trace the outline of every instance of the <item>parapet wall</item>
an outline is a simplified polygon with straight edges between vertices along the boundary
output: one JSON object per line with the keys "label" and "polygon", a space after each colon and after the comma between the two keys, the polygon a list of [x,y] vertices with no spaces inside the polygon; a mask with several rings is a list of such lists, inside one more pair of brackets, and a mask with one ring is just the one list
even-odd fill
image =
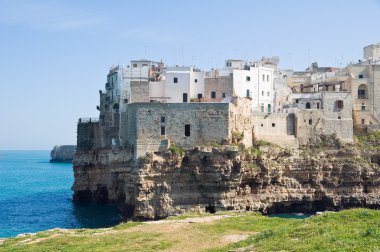
{"label": "parapet wall", "polygon": [[77,151],[87,151],[96,149],[100,147],[101,147],[101,140],[99,128],[99,122],[86,122],[84,123],[78,123],[77,128]]}

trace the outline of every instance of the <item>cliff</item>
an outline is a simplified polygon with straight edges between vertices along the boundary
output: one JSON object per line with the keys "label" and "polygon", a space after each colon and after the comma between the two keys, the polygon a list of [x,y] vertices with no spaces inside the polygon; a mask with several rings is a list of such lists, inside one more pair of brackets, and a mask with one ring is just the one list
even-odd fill
{"label": "cliff", "polygon": [[222,210],[257,210],[265,213],[286,212],[311,212],[327,210],[336,210],[353,207],[361,207],[380,208],[380,172],[378,158],[379,152],[378,147],[370,148],[356,144],[342,146],[335,138],[325,138],[320,145],[292,151],[269,144],[263,143],[247,149],[241,146],[196,147],[187,151],[173,147],[170,151],[159,154],[150,153],[145,157],[134,161],[131,149],[124,148],[81,150],[77,152],[74,162],[75,181],[73,187],[75,201],[116,202],[124,217],[140,219],[158,219],[191,210],[212,212]]}
{"label": "cliff", "polygon": [[56,145],[50,153],[51,158],[50,162],[72,162],[76,151],[76,145]]}

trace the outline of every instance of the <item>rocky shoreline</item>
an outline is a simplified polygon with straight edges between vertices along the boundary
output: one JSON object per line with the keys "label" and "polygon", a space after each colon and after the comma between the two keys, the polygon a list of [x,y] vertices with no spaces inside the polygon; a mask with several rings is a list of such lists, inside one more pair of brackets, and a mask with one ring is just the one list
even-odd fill
{"label": "rocky shoreline", "polygon": [[374,159],[379,150],[360,147],[356,144],[341,146],[334,141],[323,146],[313,146],[293,151],[266,143],[250,148],[239,146],[206,146],[176,152],[150,153],[144,158],[133,160],[131,151],[127,148],[99,149],[87,151],[78,151],[74,161],[74,169],[75,181],[73,187],[75,201],[88,201],[102,203],[116,202],[124,218],[150,220],[159,219],[189,211],[205,211],[212,212],[224,210],[257,211],[268,213],[302,212],[307,213],[330,210],[334,211],[354,207],[380,208],[380,174],[379,163]]}

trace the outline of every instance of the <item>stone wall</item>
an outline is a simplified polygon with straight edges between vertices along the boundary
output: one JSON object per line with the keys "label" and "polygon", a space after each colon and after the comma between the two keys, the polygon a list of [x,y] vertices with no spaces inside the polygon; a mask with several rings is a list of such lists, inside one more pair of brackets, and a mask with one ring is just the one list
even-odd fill
{"label": "stone wall", "polygon": [[99,128],[99,122],[87,122],[85,123],[78,123],[77,128],[77,151],[85,151],[94,150],[100,147],[101,147],[100,133]]}
{"label": "stone wall", "polygon": [[150,96],[149,85],[149,81],[132,81],[130,82],[131,90],[131,103],[144,102],[150,102]]}
{"label": "stone wall", "polygon": [[[225,97],[231,97],[234,95],[233,92],[233,88],[232,77],[230,76],[217,76],[219,77],[211,78],[205,78],[204,83],[204,87],[205,91],[204,93],[205,101],[210,101],[219,102],[224,99],[223,97],[223,93],[225,93]],[[216,97],[215,99],[211,98],[211,92],[216,92]]]}
{"label": "stone wall", "polygon": [[[136,157],[144,156],[148,152],[157,152],[167,148],[168,143],[178,145],[184,147],[188,147],[212,143],[220,143],[229,136],[228,127],[229,103],[224,103],[134,103],[128,105],[127,112],[122,114],[122,123],[126,126],[121,129],[122,140],[122,144],[127,144],[134,147]],[[190,126],[190,136],[185,136],[185,128]],[[162,135],[161,128],[164,127],[164,134]]]}
{"label": "stone wall", "polygon": [[252,106],[252,102],[250,99],[233,97],[229,106],[229,120],[228,139],[232,140],[235,143],[242,143],[246,146],[252,146],[253,141]]}

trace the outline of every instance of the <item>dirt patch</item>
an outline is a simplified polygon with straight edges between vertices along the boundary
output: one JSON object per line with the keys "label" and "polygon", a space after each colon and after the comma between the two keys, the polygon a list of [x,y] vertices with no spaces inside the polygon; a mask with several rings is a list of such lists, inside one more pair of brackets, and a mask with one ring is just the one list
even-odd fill
{"label": "dirt patch", "polygon": [[223,237],[223,240],[228,243],[233,243],[238,242],[244,240],[248,238],[249,234],[239,234],[235,235],[227,235]]}
{"label": "dirt patch", "polygon": [[226,215],[215,215],[217,216],[198,217],[192,217],[180,220],[167,220],[151,221],[145,222],[143,223],[150,224],[160,224],[179,223],[207,223],[226,218],[230,217],[232,216]]}

